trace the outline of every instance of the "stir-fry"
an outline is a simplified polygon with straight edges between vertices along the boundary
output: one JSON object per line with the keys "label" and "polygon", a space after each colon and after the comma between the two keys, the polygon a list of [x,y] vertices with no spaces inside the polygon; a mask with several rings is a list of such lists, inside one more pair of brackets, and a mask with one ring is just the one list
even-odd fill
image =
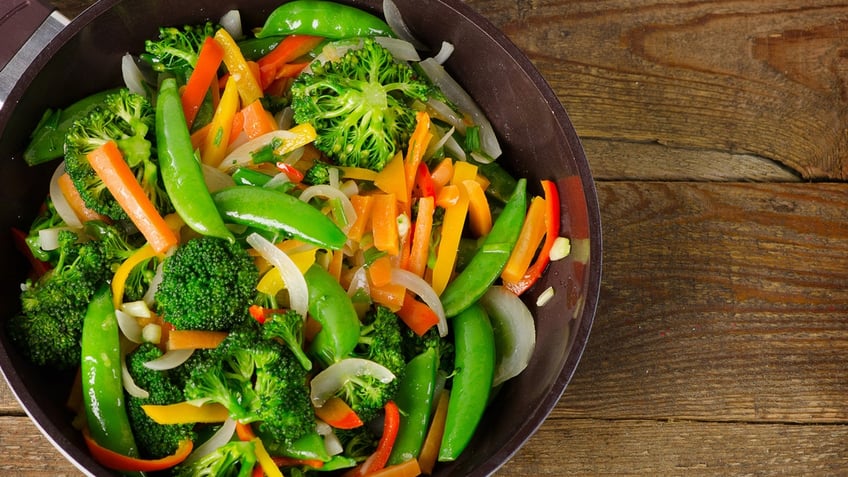
{"label": "stir-fry", "polygon": [[87,97],[64,109],[45,113],[24,156],[31,165],[57,162],[44,205],[28,231],[14,231],[33,268],[21,291],[21,313],[7,322],[10,339],[35,364],[78,375],[68,398],[69,413],[97,462],[121,472],[165,472],[171,475],[302,475],[336,470],[351,476],[431,474],[439,462],[454,461],[466,449],[495,391],[527,366],[535,344],[534,320],[519,296],[535,284],[550,262],[568,255],[568,240],[559,236],[559,193],[550,179],[534,185],[513,177],[496,162],[501,153],[494,130],[479,107],[442,67],[453,45],[425,58],[388,1],[387,20],[339,3],[297,0],[279,6],[258,29],[244,31],[237,10],[214,22],[160,28],[160,34],[123,59],[124,86]]}

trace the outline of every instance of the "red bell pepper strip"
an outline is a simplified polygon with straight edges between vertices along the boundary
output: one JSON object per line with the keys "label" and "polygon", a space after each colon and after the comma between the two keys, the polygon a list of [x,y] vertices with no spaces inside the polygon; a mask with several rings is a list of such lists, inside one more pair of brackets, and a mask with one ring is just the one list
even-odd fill
{"label": "red bell pepper strip", "polygon": [[436,195],[435,186],[428,167],[425,162],[421,162],[418,167],[418,168],[415,180],[415,190],[417,191],[418,197],[435,197]]}
{"label": "red bell pepper strip", "polygon": [[211,37],[207,37],[200,50],[195,68],[189,78],[181,96],[181,100],[189,129],[191,130],[196,115],[210,87],[217,76],[217,72],[223,59],[223,48]]}
{"label": "red bell pepper strip", "polygon": [[400,421],[400,416],[399,409],[393,401],[388,401],[384,407],[385,412],[383,432],[376,449],[374,453],[367,458],[363,463],[343,475],[345,477],[364,477],[380,470],[385,467],[391,453],[392,448],[397,437]]}
{"label": "red bell pepper strip", "polygon": [[303,172],[300,171],[290,164],[283,162],[277,162],[276,165],[277,169],[284,173],[288,177],[291,182],[298,184],[303,180],[304,176]]}
{"label": "red bell pepper strip", "polygon": [[99,445],[91,436],[87,427],[84,427],[82,432],[86,444],[93,457],[105,467],[115,470],[127,472],[152,472],[164,470],[171,468],[179,464],[185,460],[191,452],[193,448],[193,442],[189,440],[185,440],[180,443],[174,454],[158,459],[143,459],[122,455]]}
{"label": "red bell pepper strip", "polygon": [[549,180],[542,180],[541,183],[544,191],[547,208],[545,218],[546,231],[545,240],[535,262],[529,267],[522,278],[515,282],[504,282],[504,286],[518,296],[532,286],[541,276],[550,261],[550,252],[560,231],[560,209],[559,194],[556,186],[554,182]]}

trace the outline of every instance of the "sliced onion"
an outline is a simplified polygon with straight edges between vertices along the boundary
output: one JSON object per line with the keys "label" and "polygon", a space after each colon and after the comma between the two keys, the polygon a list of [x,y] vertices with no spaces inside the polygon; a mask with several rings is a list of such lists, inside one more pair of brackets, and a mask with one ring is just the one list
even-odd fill
{"label": "sliced onion", "polygon": [[391,279],[392,283],[402,286],[419,297],[427,305],[434,311],[439,318],[438,330],[441,337],[445,337],[448,333],[448,327],[443,307],[438,295],[428,282],[417,275],[404,269],[397,268],[393,268],[391,274]]}
{"label": "sliced onion", "polygon": [[39,230],[39,246],[42,250],[49,251],[59,249],[59,232],[66,230],[73,230],[68,227],[61,226],[59,227],[55,227]]}
{"label": "sliced onion", "polygon": [[343,182],[339,185],[339,189],[348,197],[359,194],[359,189],[358,185],[355,180],[348,180]]}
{"label": "sliced onion", "polygon": [[282,140],[295,138],[296,134],[286,130],[276,130],[262,135],[247,142],[237,147],[233,150],[223,159],[218,167],[223,171],[228,171],[240,166],[244,166],[252,163],[252,159],[251,152],[255,151],[271,142],[275,138],[284,139]]}
{"label": "sliced onion", "polygon": [[149,323],[142,328],[142,340],[149,343],[156,344],[160,344],[162,336],[162,328],[160,324],[154,323]]}
{"label": "sliced onion", "polygon": [[444,147],[446,142],[450,139],[456,129],[453,125],[449,130],[445,131],[437,127],[432,128],[436,134],[438,139],[437,141],[431,143],[428,147],[425,157],[429,157],[433,155],[435,151],[437,151],[443,147]]}
{"label": "sliced onion", "polygon": [[49,190],[50,198],[58,214],[61,218],[69,227],[76,228],[82,227],[82,223],[73,210],[59,187],[58,180],[66,171],[64,160],[59,164],[52,175]]}
{"label": "sliced onion", "polygon": [[126,302],[121,305],[121,311],[130,315],[137,318],[149,318],[152,316],[152,312],[146,303],[141,300],[137,300],[139,301]]}
{"label": "sliced onion", "polygon": [[127,53],[122,56],[121,65],[122,76],[125,84],[130,91],[130,92],[144,96],[148,96],[144,86],[144,80],[143,75],[134,58],[131,54]]}
{"label": "sliced onion", "polygon": [[282,278],[289,296],[290,307],[304,318],[307,316],[309,303],[308,290],[305,278],[296,265],[288,255],[262,236],[256,233],[251,233],[246,240],[263,258],[277,268]]}
{"label": "sliced onion", "polygon": [[555,295],[555,291],[553,287],[549,286],[549,287],[545,289],[542,293],[540,293],[536,300],[536,306],[541,307],[547,304]]}
{"label": "sliced onion", "polygon": [[222,189],[235,185],[234,181],[230,175],[216,168],[202,163],[202,170],[205,183],[210,192],[215,192]]}
{"label": "sliced onion", "polygon": [[536,339],[535,325],[531,312],[519,297],[504,287],[500,286],[493,286],[480,298],[480,302],[488,314],[495,334],[496,354],[496,366],[493,387],[516,376],[527,367],[534,350]]}
{"label": "sliced onion", "polygon": [[331,365],[314,376],[310,383],[311,393],[311,400],[314,407],[322,407],[325,402],[345,385],[352,377],[365,376],[370,376],[384,383],[388,383],[395,379],[395,375],[387,368],[371,360],[360,358],[345,358]]}
{"label": "sliced onion", "polygon": [[364,266],[360,266],[353,274],[350,281],[347,292],[349,296],[353,296],[360,290],[361,290],[370,295],[370,286],[367,274],[367,270]]}
{"label": "sliced onion", "polygon": [[122,383],[124,388],[128,394],[136,398],[147,399],[149,396],[149,392],[139,387],[134,381],[128,369],[126,362],[126,357],[125,355],[121,361]]}
{"label": "sliced onion", "polygon": [[289,129],[294,125],[293,116],[293,110],[291,106],[287,106],[281,110],[275,117],[279,128],[283,130]]}
{"label": "sliced onion", "polygon": [[422,50],[426,49],[426,46],[422,42],[415,38],[404,21],[399,9],[393,0],[383,0],[383,11],[386,22],[396,36],[413,44],[417,49]]}
{"label": "sliced onion", "polygon": [[449,58],[454,51],[454,47],[452,43],[443,40],[440,50],[433,58],[436,62],[440,64],[444,64]]}
{"label": "sliced onion", "polygon": [[119,328],[125,337],[130,341],[134,343],[139,343],[143,342],[142,333],[142,329],[135,317],[121,310],[116,309],[115,312]]}
{"label": "sliced onion", "polygon": [[570,254],[571,250],[571,244],[570,240],[566,237],[557,237],[554,241],[551,249],[549,253],[549,257],[551,261],[557,261],[562,259],[566,257]]}
{"label": "sliced onion", "polygon": [[184,461],[182,465],[187,465],[197,461],[207,455],[208,455],[229,442],[232,438],[236,429],[236,422],[232,419],[227,419],[217,431],[207,440],[196,448]]}
{"label": "sliced onion", "polygon": [[343,446],[331,426],[322,420],[318,419],[316,423],[316,427],[317,433],[323,437],[325,449],[330,456],[341,454],[344,450]]}
{"label": "sliced onion", "polygon": [[417,62],[421,59],[414,45],[408,41],[399,38],[383,37],[374,37],[375,42],[387,49],[395,59],[403,61],[413,61]]}
{"label": "sliced onion", "polygon": [[466,154],[463,148],[459,144],[451,134],[447,139],[445,143],[445,148],[448,153],[457,160],[466,161]]}
{"label": "sliced onion", "polygon": [[172,369],[184,363],[193,353],[195,349],[180,349],[178,350],[168,350],[160,357],[144,363],[144,366],[150,369],[162,371]]}
{"label": "sliced onion", "polygon": [[466,125],[463,117],[448,105],[442,101],[434,98],[428,98],[426,104],[429,109],[433,111],[434,115],[453,126],[459,132],[464,135],[466,130]]}
{"label": "sliced onion", "polygon": [[239,11],[234,9],[227,12],[220,18],[219,24],[223,28],[235,39],[240,39],[244,36],[243,31],[241,17]]}
{"label": "sliced onion", "polygon": [[462,111],[470,115],[475,123],[480,129],[481,149],[493,160],[500,156],[502,152],[493,128],[488,119],[471,96],[453,79],[441,65],[432,58],[427,58],[419,63],[426,76]]}
{"label": "sliced onion", "polygon": [[152,308],[155,304],[155,295],[162,281],[163,277],[163,261],[160,261],[157,267],[153,277],[150,282],[148,289],[143,297],[143,301],[147,304],[147,306]]}
{"label": "sliced onion", "polygon": [[344,211],[345,217],[343,222],[348,224],[348,227],[356,221],[357,214],[349,198],[339,189],[326,184],[318,184],[306,188],[299,197],[302,201],[307,202],[315,197],[321,197],[329,199],[336,199],[340,200],[342,207]]}

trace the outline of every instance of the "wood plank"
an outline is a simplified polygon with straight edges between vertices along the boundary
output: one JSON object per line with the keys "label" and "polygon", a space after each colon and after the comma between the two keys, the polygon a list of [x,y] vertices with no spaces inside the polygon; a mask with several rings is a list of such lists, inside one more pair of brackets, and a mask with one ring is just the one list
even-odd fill
{"label": "wood plank", "polygon": [[807,178],[845,179],[848,174],[848,99],[844,86],[848,69],[841,53],[848,45],[848,5],[834,1],[718,1],[692,2],[684,0],[577,2],[554,0],[545,2],[469,0],[469,4],[503,30],[537,65],[567,109],[581,137],[653,143],[688,149],[714,150],[726,154],[758,157],[781,164]]}
{"label": "wood plank", "polygon": [[809,475],[844,475],[848,462],[848,427],[841,425],[801,426],[778,424],[761,424],[711,423],[684,421],[623,420],[603,421],[588,419],[567,419],[555,414],[514,458],[502,468],[498,475],[568,476],[631,475],[679,476],[751,475],[762,476]]}
{"label": "wood plank", "polygon": [[74,477],[84,475],[53,447],[27,417],[0,416],[0,429],[15,429],[15,433],[11,434],[7,432],[0,433],[0,475],[9,476],[46,477]]}
{"label": "wood plank", "polygon": [[718,184],[617,182],[598,184],[605,233],[604,254],[605,269],[598,312],[586,353],[560,405],[569,416],[620,419],[684,419],[765,422],[848,422],[848,290],[848,184]]}

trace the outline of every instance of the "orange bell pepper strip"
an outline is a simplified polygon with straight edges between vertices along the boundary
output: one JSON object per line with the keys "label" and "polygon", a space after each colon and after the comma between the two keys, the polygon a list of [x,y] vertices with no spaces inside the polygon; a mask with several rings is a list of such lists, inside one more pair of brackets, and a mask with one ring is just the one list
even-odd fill
{"label": "orange bell pepper strip", "polygon": [[373,261],[368,267],[368,277],[371,284],[380,287],[385,286],[391,283],[392,264],[389,256],[383,255]]}
{"label": "orange bell pepper strip", "polygon": [[411,246],[409,259],[406,266],[409,271],[423,278],[426,269],[429,252],[435,207],[435,199],[430,195],[429,197],[421,197],[418,201],[417,213],[413,230]]}
{"label": "orange bell pepper strip", "polygon": [[555,183],[549,180],[542,180],[541,184],[544,191],[545,213],[544,222],[546,230],[545,239],[534,263],[528,267],[523,276],[514,281],[504,279],[504,286],[518,296],[529,288],[538,280],[550,261],[550,252],[560,232],[560,200],[558,191]]}
{"label": "orange bell pepper strip", "polygon": [[123,455],[101,446],[92,438],[87,427],[84,427],[82,432],[86,445],[94,458],[96,460],[105,467],[115,470],[126,472],[154,472],[169,469],[183,462],[189,455],[193,448],[193,442],[190,440],[181,441],[173,455],[158,459],[142,459]]}
{"label": "orange bell pepper strip", "polygon": [[114,141],[109,141],[88,154],[87,158],[92,167],[134,224],[157,253],[161,254],[178,244],[178,239],[175,233],[160,214],[146,193],[125,161],[121,152]]}
{"label": "orange bell pepper strip", "polygon": [[223,59],[224,51],[212,37],[207,37],[201,47],[195,67],[188,80],[186,85],[181,94],[181,101],[189,130],[191,130],[194,121],[202,103],[210,87],[217,78],[217,71]]}
{"label": "orange bell pepper strip", "polygon": [[394,156],[378,174],[373,184],[386,194],[394,194],[397,200],[404,202],[408,202],[408,191],[405,174],[404,160],[402,154],[399,153]]}
{"label": "orange bell pepper strip", "polygon": [[437,314],[426,304],[415,299],[411,294],[407,293],[402,306],[397,312],[398,317],[414,332],[419,336],[423,336],[429,329],[438,324],[439,318]]}
{"label": "orange bell pepper strip", "polygon": [[517,241],[501,274],[503,280],[509,282],[517,282],[524,276],[545,234],[545,212],[546,206],[544,198],[536,196],[532,199],[529,207]]}
{"label": "orange bell pepper strip", "polygon": [[337,396],[334,396],[329,399],[319,408],[315,408],[315,412],[316,416],[334,428],[343,429],[353,429],[362,426],[364,423],[346,402]]}
{"label": "orange bell pepper strip", "polygon": [[246,105],[262,97],[263,93],[259,80],[256,76],[252,68],[245,59],[240,49],[235,41],[225,29],[221,28],[215,32],[214,38],[222,48],[224,53],[223,61],[230,75],[236,82],[242,103]]}
{"label": "orange bell pepper strip", "polygon": [[204,140],[201,150],[201,159],[203,163],[214,167],[218,166],[226,155],[230,140],[234,117],[239,108],[239,96],[235,79],[231,75],[226,84],[221,99],[210,124],[210,128]]}
{"label": "orange bell pepper strip", "polygon": [[[428,114],[423,111],[416,112],[416,126],[410,138],[404,165],[406,177],[405,181],[407,194],[411,194],[418,171],[419,166],[422,162],[429,143],[433,136],[429,130],[431,122]],[[411,197],[407,196],[405,202],[409,205]]]}
{"label": "orange bell pepper strip", "polygon": [[263,106],[260,100],[256,100],[243,108],[240,113],[244,131],[249,139],[254,139],[265,134],[279,129],[277,123],[273,117]]}
{"label": "orange bell pepper strip", "polygon": [[421,475],[422,471],[416,458],[410,458],[410,459],[401,463],[388,466],[378,471],[369,474],[369,477],[415,477]]}
{"label": "orange bell pepper strip", "polygon": [[365,234],[370,231],[371,214],[373,202],[373,196],[369,195],[361,195],[357,194],[350,197],[351,202],[357,215],[357,218],[348,230],[347,234],[349,239],[355,242],[359,242]]}
{"label": "orange bell pepper strip", "polygon": [[371,216],[372,231],[374,242],[374,246],[379,250],[387,253],[390,255],[398,255],[399,251],[399,235],[397,223],[398,211],[396,194],[375,194],[372,199],[373,203],[372,207]]}
{"label": "orange bell pepper strip", "polygon": [[213,349],[218,347],[221,343],[227,337],[228,333],[224,331],[196,330],[171,330],[168,336],[167,347],[169,350],[190,349]]}

